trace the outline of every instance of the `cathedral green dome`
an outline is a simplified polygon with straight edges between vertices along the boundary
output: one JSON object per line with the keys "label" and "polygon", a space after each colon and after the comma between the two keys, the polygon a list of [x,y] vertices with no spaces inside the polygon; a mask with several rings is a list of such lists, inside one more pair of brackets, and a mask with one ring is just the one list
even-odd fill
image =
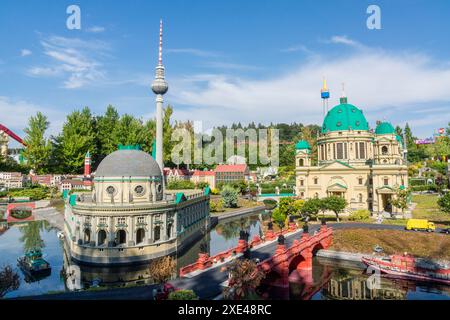
{"label": "cathedral green dome", "polygon": [[395,130],[393,126],[388,122],[382,122],[378,124],[375,130],[375,134],[380,134],[378,135],[385,134],[394,134],[395,132]]}
{"label": "cathedral green dome", "polygon": [[362,111],[353,105],[346,103],[341,103],[330,110],[327,114],[324,120],[322,127],[322,133],[325,133],[333,131],[360,130],[369,130],[368,123]]}
{"label": "cathedral green dome", "polygon": [[303,150],[305,149],[310,150],[311,148],[309,144],[306,140],[299,140],[296,144],[295,146],[296,150]]}

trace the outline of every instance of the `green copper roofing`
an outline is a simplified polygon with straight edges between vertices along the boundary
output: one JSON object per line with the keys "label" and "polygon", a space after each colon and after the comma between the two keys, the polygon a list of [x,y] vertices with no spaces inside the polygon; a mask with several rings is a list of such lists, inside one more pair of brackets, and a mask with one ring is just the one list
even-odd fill
{"label": "green copper roofing", "polygon": [[184,193],[182,192],[178,192],[180,193],[176,193],[176,196],[175,203],[178,204],[186,200],[186,197]]}
{"label": "green copper roofing", "polygon": [[380,134],[378,135],[385,134],[391,134],[395,133],[395,130],[393,126],[388,122],[380,122],[382,123],[378,124],[375,130],[375,134]]}
{"label": "green copper roofing", "polygon": [[152,154],[151,154],[154,160],[155,159],[156,161],[156,139],[154,139],[152,145]]}
{"label": "green copper roofing", "polygon": [[118,150],[141,150],[141,148],[139,144],[133,144],[127,145],[119,144],[118,146]]}
{"label": "green copper roofing", "polygon": [[86,157],[90,157],[90,152],[88,150],[85,156]]}
{"label": "green copper roofing", "polygon": [[296,150],[302,150],[306,149],[310,150],[311,148],[309,144],[306,140],[299,140],[296,144],[295,146]]}
{"label": "green copper roofing", "polygon": [[346,103],[342,103],[329,110],[324,120],[322,127],[322,133],[325,133],[333,131],[360,130],[368,131],[369,129],[368,123],[362,111],[353,105]]}

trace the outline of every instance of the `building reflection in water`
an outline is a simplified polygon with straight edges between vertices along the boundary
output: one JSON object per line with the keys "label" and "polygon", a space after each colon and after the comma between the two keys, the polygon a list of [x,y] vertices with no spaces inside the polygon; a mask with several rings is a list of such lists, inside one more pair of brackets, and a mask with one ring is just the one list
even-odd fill
{"label": "building reflection in water", "polygon": [[[69,258],[67,252],[67,248],[64,244],[64,264],[61,272],[61,276],[65,281],[66,290],[70,291],[89,288],[94,286],[119,287],[149,284],[153,284],[152,276],[149,271],[150,263],[136,265],[108,267],[94,266],[79,264]],[[178,252],[176,258],[177,272],[172,276],[176,277],[180,268],[195,262],[198,258],[198,254],[202,252],[210,253],[210,236],[208,232],[203,238],[184,252]]]}

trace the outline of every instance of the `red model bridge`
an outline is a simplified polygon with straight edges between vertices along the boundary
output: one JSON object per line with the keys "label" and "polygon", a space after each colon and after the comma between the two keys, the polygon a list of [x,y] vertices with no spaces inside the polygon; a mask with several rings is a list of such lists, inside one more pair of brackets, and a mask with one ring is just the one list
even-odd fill
{"label": "red model bridge", "polygon": [[6,133],[9,136],[21,144],[25,146],[27,146],[26,145],[22,139],[17,135],[6,127],[4,125],[0,124],[0,131],[2,131]]}
{"label": "red model bridge", "polygon": [[262,271],[266,273],[266,281],[270,282],[274,285],[285,287],[289,287],[289,276],[295,273],[294,277],[300,277],[303,282],[312,283],[312,259],[318,250],[325,249],[331,245],[332,241],[332,235],[333,231],[331,227],[327,227],[325,224],[313,235],[309,235],[308,232],[303,232],[300,239],[295,239],[291,247],[287,248],[284,243],[279,243],[273,256],[259,263],[258,266]]}

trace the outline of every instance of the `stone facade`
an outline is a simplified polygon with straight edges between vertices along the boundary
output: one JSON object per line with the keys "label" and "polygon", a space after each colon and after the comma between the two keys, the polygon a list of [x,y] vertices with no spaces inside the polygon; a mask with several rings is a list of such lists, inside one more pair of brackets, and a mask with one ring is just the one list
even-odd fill
{"label": "stone facade", "polygon": [[[77,261],[92,264],[122,264],[139,263],[174,253],[202,235],[201,231],[209,228],[209,195],[198,191],[190,194],[180,193],[165,193],[161,180],[160,170],[153,158],[141,151],[135,150],[118,150],[113,157],[119,167],[124,160],[133,162],[136,164],[127,164],[133,174],[120,177],[114,174],[118,169],[105,167],[100,164],[94,182],[94,186],[91,194],[76,195],[67,200],[65,212],[65,224],[66,240],[72,256]],[[132,161],[122,156],[131,156]],[[148,171],[148,175],[143,174]]]}
{"label": "stone facade", "polygon": [[361,110],[341,99],[341,103],[328,112],[323,124],[321,133],[317,139],[317,165],[312,164],[311,148],[306,141],[299,141],[296,146],[296,194],[302,198],[321,198],[333,195],[344,197],[347,201],[349,210],[366,209],[376,212],[400,212],[400,210],[392,206],[390,202],[395,195],[397,189],[408,187],[407,169],[402,142],[392,126],[388,122],[379,123],[375,131],[369,129]]}

